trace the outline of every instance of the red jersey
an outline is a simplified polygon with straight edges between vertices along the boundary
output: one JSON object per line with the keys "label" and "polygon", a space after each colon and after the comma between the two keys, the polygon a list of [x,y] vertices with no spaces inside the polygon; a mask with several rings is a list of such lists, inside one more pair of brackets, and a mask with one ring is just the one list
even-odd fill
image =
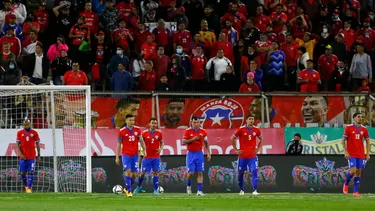
{"label": "red jersey", "polygon": [[140,51],[141,50],[141,46],[145,43],[147,42],[147,38],[148,36],[152,36],[152,33],[150,31],[146,30],[142,31],[142,32],[138,30],[134,33],[134,36],[132,35],[135,40],[136,44],[135,45],[136,51]]}
{"label": "red jersey", "polygon": [[156,130],[153,132],[148,129],[149,130],[144,130],[142,133],[142,138],[143,136],[146,147],[146,151],[147,155],[145,158],[160,158],[160,154],[157,152],[160,147],[160,143],[164,142],[163,141],[163,138],[162,133],[160,130]]}
{"label": "red jersey", "polygon": [[202,54],[201,56],[197,55],[192,55],[191,58],[192,75],[192,80],[203,80],[205,77],[205,68],[207,61],[207,60]]}
{"label": "red jersey", "polygon": [[271,24],[271,20],[270,17],[269,17],[265,15],[260,15],[262,16],[256,16],[256,21],[255,25],[262,33],[265,32],[268,24]]}
{"label": "red jersey", "polygon": [[300,91],[303,92],[317,92],[318,90],[318,85],[321,79],[320,78],[320,73],[314,70],[310,70],[304,69],[306,70],[301,71],[298,76],[298,79],[304,80],[308,79],[310,81],[306,83],[302,83],[300,86]]}
{"label": "red jersey", "polygon": [[323,55],[320,56],[318,60],[318,65],[320,65],[320,71],[322,74],[321,76],[322,80],[330,80],[333,72],[335,69],[338,62],[338,57],[332,54],[331,56]]}
{"label": "red jersey", "polygon": [[155,42],[159,44],[164,46],[164,47],[168,46],[170,39],[169,41],[170,37],[170,33],[169,29],[166,29],[162,30],[157,27],[158,28],[153,29],[152,33],[155,35]]}
{"label": "red jersey", "polygon": [[344,10],[343,14],[345,14],[347,9],[351,9],[352,8],[357,10],[355,11],[353,11],[352,15],[353,17],[357,17],[358,8],[359,10],[361,7],[360,3],[356,0],[351,0],[351,5],[350,5],[345,1],[343,1],[343,6]]}
{"label": "red jersey", "polygon": [[237,43],[239,39],[239,34],[237,30],[236,30],[232,27],[229,29],[225,28],[220,32],[223,33],[226,35],[226,41],[231,43],[233,45],[237,44]]}
{"label": "red jersey", "polygon": [[184,131],[183,138],[184,140],[188,140],[194,138],[195,136],[199,136],[201,138],[187,145],[187,150],[191,152],[197,152],[202,151],[204,145],[204,141],[207,140],[207,131],[202,128],[197,129],[199,130],[194,130],[193,128],[189,128]]}
{"label": "red jersey", "polygon": [[270,8],[271,5],[277,3],[279,3],[283,5],[284,7],[285,3],[285,0],[269,0],[268,3],[269,4],[266,4],[269,9],[268,9],[270,13],[276,12],[276,6],[275,6],[272,8]]}
{"label": "red jersey", "polygon": [[129,17],[132,11],[132,8],[136,6],[135,5],[134,2],[127,3],[123,2],[118,2],[116,6],[116,8],[119,12],[120,14],[120,18],[124,19],[127,24],[129,21]]}
{"label": "red jersey", "polygon": [[[262,42],[264,41],[257,41],[255,42],[255,46],[259,48],[266,47],[270,47],[272,46],[272,42],[271,42],[267,40],[268,41]],[[258,52],[259,58],[260,56],[261,64],[258,64],[259,67],[263,64],[265,63],[266,57],[267,52]]]}
{"label": "red jersey", "polygon": [[94,33],[98,32],[98,17],[96,13],[92,11],[88,12],[87,11],[83,11],[78,15],[86,17],[85,18],[85,22],[88,29]]}
{"label": "red jersey", "polygon": [[350,157],[357,158],[365,158],[363,139],[368,140],[370,139],[367,128],[361,125],[357,126],[353,124],[346,126],[344,132],[343,136],[347,139],[347,150],[349,154]]}
{"label": "red jersey", "polygon": [[301,39],[303,39],[303,37],[306,31],[307,33],[308,31],[308,27],[306,26],[300,25],[302,26],[298,26],[297,22],[293,23],[291,31],[292,31],[292,33],[293,37]]}
{"label": "red jersey", "polygon": [[331,30],[332,37],[333,36],[335,37],[343,27],[343,23],[342,20],[338,19],[340,20],[335,20],[332,25]]}
{"label": "red jersey", "polygon": [[82,26],[78,26],[80,25],[76,24],[74,25],[73,25],[70,31],[73,35],[80,35],[80,37],[73,38],[72,44],[76,46],[82,45],[80,44],[87,38],[89,31],[88,27],[84,25]]}
{"label": "red jersey", "polygon": [[37,131],[33,129],[29,128],[31,129],[28,132],[26,129],[22,129],[17,132],[17,138],[16,142],[19,143],[20,143],[20,148],[22,153],[25,157],[26,160],[31,160],[36,158],[36,152],[35,147],[36,149],[36,143],[40,143],[40,139]]}
{"label": "red jersey", "polygon": [[234,63],[233,46],[231,43],[225,41],[225,42],[224,42],[219,41],[215,42],[210,50],[210,56],[211,58],[216,56],[219,49],[222,49],[224,52],[224,56],[228,58],[232,63],[232,64]]}
{"label": "red jersey", "polygon": [[289,4],[285,4],[286,10],[287,8],[286,12],[286,16],[287,14],[288,21],[295,17],[296,16],[297,4],[293,3]]}
{"label": "red jersey", "polygon": [[142,137],[142,132],[140,128],[136,126],[133,126],[132,130],[125,126],[126,127],[121,128],[119,132],[118,141],[122,143],[122,154],[128,156],[134,156],[138,154],[138,145],[140,137]]}
{"label": "red jersey", "polygon": [[118,39],[117,44],[117,46],[120,46],[124,48],[124,49],[128,49],[129,47],[128,39],[129,39],[128,33],[130,33],[130,31],[128,29],[124,28],[125,29],[118,28],[113,31],[113,37]]}
{"label": "red jersey", "polygon": [[178,31],[174,33],[173,38],[173,43],[177,45],[181,45],[182,46],[184,51],[186,54],[190,54],[191,48],[190,50],[191,46],[192,38],[191,34],[188,30],[184,30],[183,32]]}
{"label": "red jersey", "polygon": [[253,152],[256,148],[257,146],[257,138],[261,137],[261,132],[259,128],[255,126],[254,125],[251,129],[246,125],[237,129],[237,130],[233,135],[234,137],[239,138],[240,150],[243,150],[243,153],[238,156],[240,158],[253,158],[257,156],[258,155]]}
{"label": "red jersey", "polygon": [[246,93],[253,92],[251,93],[257,92],[261,92],[261,91],[257,85],[257,84],[254,83],[250,85],[247,83],[242,83],[239,89],[239,93]]}
{"label": "red jersey", "polygon": [[297,43],[293,42],[289,43],[283,43],[280,48],[285,54],[286,58],[286,63],[288,67],[295,67],[296,65],[297,60],[299,56],[298,53],[298,49],[299,47]]}
{"label": "red jersey", "polygon": [[347,47],[347,51],[350,51],[351,50],[351,46],[352,46],[356,39],[356,32],[352,29],[349,30],[343,29],[339,31],[339,33],[343,33],[344,35],[344,41]]}
{"label": "red jersey", "polygon": [[227,13],[222,17],[221,17],[220,21],[221,23],[227,21],[227,20],[231,20],[233,21],[233,25],[232,25],[234,29],[236,29],[239,33],[241,30],[244,23],[245,25],[246,19],[246,17],[241,13],[237,12],[236,14],[231,13]]}
{"label": "red jersey", "polygon": [[85,72],[81,71],[80,70],[75,72],[76,71],[70,70],[66,72],[63,77],[63,81],[64,81],[66,85],[84,85],[88,84],[88,80],[86,75]]}
{"label": "red jersey", "polygon": [[280,45],[286,42],[286,39],[287,33],[282,33],[282,32],[278,34],[277,37],[277,41],[279,44]]}
{"label": "red jersey", "polygon": [[139,77],[139,79],[138,90],[143,91],[155,91],[156,89],[156,73],[153,69],[151,72],[143,71],[141,73]]}
{"label": "red jersey", "polygon": [[144,43],[141,47],[141,51],[143,51],[144,55],[144,59],[146,60],[150,60],[153,56],[154,55],[156,54],[156,46],[157,46],[155,42],[154,42],[150,44],[148,43]]}
{"label": "red jersey", "polygon": [[278,35],[276,33],[270,32],[268,34],[268,40],[271,42],[278,42]]}
{"label": "red jersey", "polygon": [[357,90],[357,92],[365,92],[370,94],[371,92],[371,88],[370,90],[369,86],[360,86]]}
{"label": "red jersey", "polygon": [[46,30],[48,26],[49,16],[48,12],[45,10],[36,10],[34,13],[36,20],[35,18],[36,22],[40,25],[40,31],[42,32]]}
{"label": "red jersey", "polygon": [[276,34],[280,33],[282,30],[284,25],[287,23],[288,19],[287,15],[284,13],[283,12],[279,14],[275,12],[273,12],[270,16],[272,21],[278,21],[283,20],[283,24],[279,25],[274,25],[273,29]]}
{"label": "red jersey", "polygon": [[364,38],[364,44],[365,48],[368,52],[372,52],[374,48],[375,44],[375,31],[373,29],[369,28],[368,29],[364,29],[362,32],[362,34]]}

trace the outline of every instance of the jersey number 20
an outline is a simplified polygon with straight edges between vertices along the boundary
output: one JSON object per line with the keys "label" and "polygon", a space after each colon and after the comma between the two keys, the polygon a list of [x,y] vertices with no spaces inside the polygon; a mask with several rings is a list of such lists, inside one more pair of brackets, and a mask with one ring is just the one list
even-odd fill
{"label": "jersey number 20", "polygon": [[129,141],[135,141],[135,136],[129,136]]}

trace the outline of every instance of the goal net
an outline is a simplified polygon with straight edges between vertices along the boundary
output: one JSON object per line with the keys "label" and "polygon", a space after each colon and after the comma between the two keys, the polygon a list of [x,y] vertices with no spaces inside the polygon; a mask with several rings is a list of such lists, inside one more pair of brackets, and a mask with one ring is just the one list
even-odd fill
{"label": "goal net", "polygon": [[1,152],[0,159],[0,192],[24,192],[24,185],[20,175],[19,168],[18,148],[16,142],[16,136],[18,131],[23,129],[23,122],[26,117],[31,120],[31,127],[39,133],[41,153],[41,161],[35,164],[34,176],[34,180],[32,188],[32,192],[91,192],[92,188],[91,181],[91,149],[90,145],[91,137],[91,131],[90,86],[28,86],[0,86],[0,148]]}

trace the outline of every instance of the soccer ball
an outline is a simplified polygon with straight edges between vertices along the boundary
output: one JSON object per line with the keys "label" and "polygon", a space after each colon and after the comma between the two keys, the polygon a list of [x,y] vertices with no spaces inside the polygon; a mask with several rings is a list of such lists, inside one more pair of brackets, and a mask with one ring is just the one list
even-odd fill
{"label": "soccer ball", "polygon": [[160,193],[164,193],[164,191],[163,187],[159,186],[158,189],[159,194]]}
{"label": "soccer ball", "polygon": [[120,185],[115,185],[113,188],[113,193],[115,194],[119,194],[123,193],[123,187]]}

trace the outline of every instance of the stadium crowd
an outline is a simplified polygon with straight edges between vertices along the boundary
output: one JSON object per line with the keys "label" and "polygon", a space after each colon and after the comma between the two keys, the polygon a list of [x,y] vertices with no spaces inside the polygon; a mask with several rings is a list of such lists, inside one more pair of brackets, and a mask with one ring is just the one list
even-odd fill
{"label": "stadium crowd", "polygon": [[[230,91],[234,92],[291,91],[311,92],[322,91],[364,91],[369,92],[373,89],[372,82],[375,43],[374,14],[371,1],[365,0],[178,0],[146,0],[142,1],[122,0],[60,0],[40,1],[4,0],[0,14],[1,37],[0,42],[0,84],[6,85],[25,84],[45,84],[52,80],[55,85],[77,85],[90,84],[93,90],[135,91]],[[150,23],[157,23],[155,28],[150,28]]]}

